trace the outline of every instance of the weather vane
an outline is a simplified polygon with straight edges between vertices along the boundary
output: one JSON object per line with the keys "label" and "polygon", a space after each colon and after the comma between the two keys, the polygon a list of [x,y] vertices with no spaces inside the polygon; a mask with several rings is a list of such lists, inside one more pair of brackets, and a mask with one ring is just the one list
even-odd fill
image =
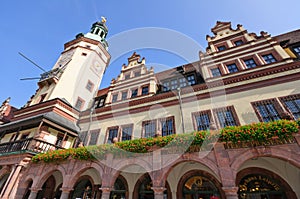
{"label": "weather vane", "polygon": [[107,21],[106,17],[102,16],[101,17],[101,22],[104,23]]}

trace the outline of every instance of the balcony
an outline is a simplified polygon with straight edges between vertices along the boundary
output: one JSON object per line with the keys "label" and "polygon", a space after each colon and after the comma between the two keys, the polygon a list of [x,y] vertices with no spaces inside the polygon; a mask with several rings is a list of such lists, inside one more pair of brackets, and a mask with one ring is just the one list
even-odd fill
{"label": "balcony", "polygon": [[2,143],[0,145],[0,156],[7,155],[13,153],[22,153],[27,152],[37,154],[37,153],[41,153],[53,150],[62,149],[64,149],[61,147],[38,139],[32,138],[27,138],[29,139],[25,139],[12,142]]}

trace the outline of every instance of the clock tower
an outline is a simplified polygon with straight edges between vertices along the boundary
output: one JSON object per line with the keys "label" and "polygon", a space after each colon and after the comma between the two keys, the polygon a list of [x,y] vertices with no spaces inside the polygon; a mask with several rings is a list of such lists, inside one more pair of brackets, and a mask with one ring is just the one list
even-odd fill
{"label": "clock tower", "polygon": [[64,49],[56,63],[51,70],[42,74],[38,84],[38,88],[35,94],[25,106],[30,106],[49,100],[56,98],[61,98],[69,103],[78,110],[83,110],[87,108],[91,105],[93,98],[97,92],[104,73],[110,61],[110,56],[107,51],[108,45],[106,39],[108,31],[105,23],[106,19],[102,17],[102,20],[94,23],[89,33],[85,34],[81,33],[77,35],[75,39],[65,44]]}

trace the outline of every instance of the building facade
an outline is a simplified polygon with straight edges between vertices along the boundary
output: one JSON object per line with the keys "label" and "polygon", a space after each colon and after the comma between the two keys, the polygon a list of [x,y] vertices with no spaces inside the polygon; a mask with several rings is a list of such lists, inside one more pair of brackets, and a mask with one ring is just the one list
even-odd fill
{"label": "building facade", "polygon": [[208,130],[215,131],[230,126],[242,126],[255,123],[282,120],[300,120],[300,67],[300,30],[274,36],[262,31],[259,35],[247,32],[242,25],[232,28],[230,22],[217,22],[212,29],[213,36],[206,36],[208,44],[205,52],[199,52],[199,61],[190,63],[157,73],[146,65],[146,59],[134,52],[128,59],[128,63],[123,65],[119,75],[112,80],[109,87],[98,90],[99,85],[110,58],[105,40],[107,29],[104,19],[94,24],[89,34],[77,34],[76,39],[65,44],[65,49],[51,71],[41,75],[37,92],[24,107],[9,114],[8,104],[4,102],[1,109],[4,115],[9,115],[0,127],[1,138],[0,151],[0,176],[1,198],[134,198],[152,198],[159,199],[184,198],[189,199],[198,198],[211,199],[215,198],[242,199],[258,198],[263,199],[275,199],[300,198],[300,134],[296,132],[291,139],[260,145],[232,145],[216,141],[209,150],[185,151],[170,153],[162,149],[153,149],[145,154],[132,154],[126,157],[109,154],[103,158],[97,158],[90,160],[79,160],[70,158],[61,161],[32,163],[31,159],[34,154],[61,148],[67,148],[128,142],[143,138],[156,138]]}

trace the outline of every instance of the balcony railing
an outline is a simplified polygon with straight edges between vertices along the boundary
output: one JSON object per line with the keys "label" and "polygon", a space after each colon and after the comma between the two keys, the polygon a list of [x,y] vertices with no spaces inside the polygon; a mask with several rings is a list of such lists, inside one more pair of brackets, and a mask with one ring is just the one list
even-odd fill
{"label": "balcony railing", "polygon": [[27,138],[29,139],[25,139],[12,142],[5,143],[1,143],[0,146],[0,155],[4,155],[8,153],[19,152],[28,152],[39,153],[46,152],[52,150],[62,149],[62,147],[37,139],[33,138]]}

